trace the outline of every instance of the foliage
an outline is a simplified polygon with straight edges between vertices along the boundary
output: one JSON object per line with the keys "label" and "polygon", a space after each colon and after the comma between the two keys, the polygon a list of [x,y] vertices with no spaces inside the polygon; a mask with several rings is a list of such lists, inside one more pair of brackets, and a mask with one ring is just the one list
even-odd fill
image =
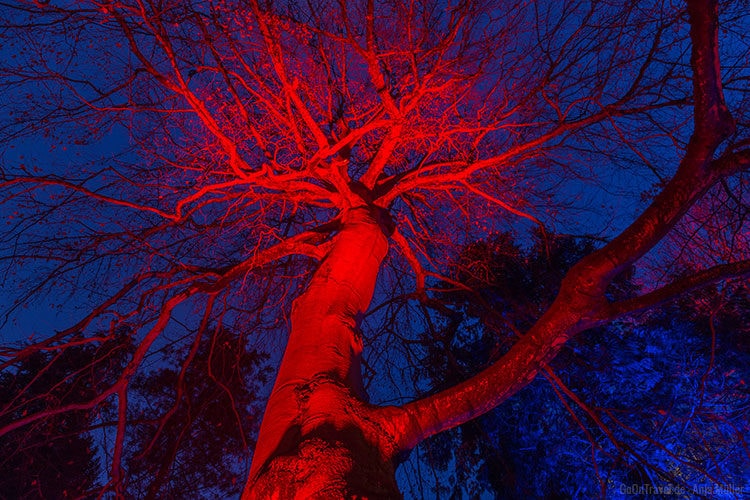
{"label": "foliage", "polygon": [[[128,446],[126,462],[129,473],[129,494],[135,498],[158,497],[224,498],[239,494],[247,469],[249,452],[253,447],[261,412],[259,393],[268,379],[267,356],[248,346],[248,336],[234,333],[224,328],[215,328],[196,338],[191,352],[171,352],[172,366],[155,368],[152,372],[141,374],[133,384],[138,403],[128,417],[133,428]],[[185,357],[191,358],[186,364]]]}
{"label": "foliage", "polygon": [[[137,376],[133,384],[132,404],[126,425],[132,429],[125,453],[128,475],[128,495],[134,498],[183,496],[189,494],[193,499],[237,495],[247,469],[247,460],[260,421],[258,393],[268,378],[267,356],[248,345],[248,337],[218,327],[197,337],[190,353],[165,346],[167,365]],[[117,409],[105,404],[93,409],[50,415],[27,429],[20,429],[6,434],[0,442],[5,457],[0,465],[3,498],[74,498],[94,496],[105,470],[103,462],[101,441],[111,436],[116,420]],[[33,353],[13,370],[2,373],[2,423],[9,423],[33,411],[54,411],[57,406],[84,404],[106,384],[115,365],[122,367],[132,352],[129,335],[122,331],[98,350],[88,344],[76,349]],[[12,398],[22,383],[25,387],[22,398]]]}

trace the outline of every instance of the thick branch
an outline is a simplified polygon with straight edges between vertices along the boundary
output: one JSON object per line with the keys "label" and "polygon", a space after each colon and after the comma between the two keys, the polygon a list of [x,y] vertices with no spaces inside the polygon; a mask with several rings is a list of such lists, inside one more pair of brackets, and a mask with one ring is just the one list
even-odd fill
{"label": "thick branch", "polygon": [[607,322],[630,313],[645,310],[664,303],[680,295],[699,288],[704,287],[723,280],[750,276],[750,259],[711,267],[691,274],[641,296],[626,300],[616,302],[603,307],[600,311],[599,316],[602,322]]}
{"label": "thick branch", "polygon": [[410,449],[425,438],[468,421],[492,409],[532,381],[545,363],[556,355],[565,343],[575,334],[599,323],[598,318],[606,307],[605,290],[614,277],[658,243],[691,206],[723,175],[730,173],[732,169],[711,169],[713,153],[733,129],[733,121],[726,108],[718,79],[719,64],[716,29],[707,30],[716,24],[716,2],[690,1],[691,35],[696,76],[694,80],[696,126],[685,155],[674,177],[641,215],[615,239],[598,251],[581,260],[566,276],[556,299],[539,321],[501,358],[487,369],[461,384],[431,396],[405,405],[397,419],[388,411],[390,428],[400,439],[401,449]]}
{"label": "thick branch", "polygon": [[719,141],[714,144],[714,149],[722,139],[727,137],[734,132],[734,121],[726,105],[722,91],[721,74],[718,53],[718,1],[688,0],[688,10],[691,25],[690,34],[693,45],[691,57],[691,63],[693,70],[693,82],[695,106],[695,113],[694,117],[695,127],[694,137],[700,138],[705,137]]}
{"label": "thick branch", "polygon": [[323,243],[328,233],[311,230],[298,234],[256,253],[240,263],[221,270],[221,278],[215,282],[211,283],[198,285],[201,291],[209,293],[216,293],[222,291],[230,282],[248,272],[263,265],[290,255],[305,255],[321,260],[326,254],[330,246]]}

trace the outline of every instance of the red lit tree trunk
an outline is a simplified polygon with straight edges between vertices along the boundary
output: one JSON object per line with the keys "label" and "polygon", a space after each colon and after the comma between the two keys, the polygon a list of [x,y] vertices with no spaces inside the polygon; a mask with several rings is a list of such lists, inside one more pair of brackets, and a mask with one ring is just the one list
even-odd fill
{"label": "red lit tree trunk", "polygon": [[[717,52],[717,6],[690,1],[695,129],[678,170],[641,216],[609,243],[581,260],[567,275],[553,304],[529,331],[507,353],[488,368],[464,382],[398,408],[368,406],[361,382],[360,361],[362,345],[358,330],[359,318],[369,305],[381,261],[387,251],[387,239],[377,220],[377,210],[360,206],[344,211],[341,229],[306,290],[294,303],[290,337],[264,418],[243,498],[392,498],[401,496],[396,486],[394,458],[433,435],[462,424],[491,410],[528,384],[573,335],[623,314],[646,306],[686,290],[710,275],[680,281],[627,303],[609,303],[605,293],[614,278],[657,244],[685,213],[715,182],[747,165],[747,153],[729,152],[715,159],[716,148],[734,131],[734,121],[723,98]],[[738,263],[722,270],[724,276],[747,272],[746,264]],[[357,195],[346,197],[351,202]]]}
{"label": "red lit tree trunk", "polygon": [[387,435],[374,419],[362,385],[360,364],[362,345],[359,322],[371,299],[380,264],[388,248],[387,239],[373,213],[364,206],[347,211],[329,252],[319,266],[305,292],[294,302],[290,337],[264,417],[244,498],[338,498],[356,496],[372,498],[400,496],[395,481],[391,448]]}

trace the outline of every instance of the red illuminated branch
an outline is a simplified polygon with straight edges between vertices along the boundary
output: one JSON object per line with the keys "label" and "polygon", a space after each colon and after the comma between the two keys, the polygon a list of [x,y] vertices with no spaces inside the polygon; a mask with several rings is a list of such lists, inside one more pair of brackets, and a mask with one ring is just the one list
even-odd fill
{"label": "red illuminated branch", "polygon": [[546,239],[546,230],[542,222],[537,218],[532,215],[515,208],[505,202],[478,189],[469,183],[465,181],[461,183],[466,189],[499,206],[513,214],[531,221],[539,227]]}
{"label": "red illuminated branch", "polygon": [[174,81],[168,78],[160,72],[142,52],[138,45],[131,27],[123,15],[113,7],[110,11],[118,22],[128,41],[131,50],[148,72],[160,83],[166,88],[185,98],[206,127],[218,141],[228,156],[230,167],[235,175],[242,179],[248,179],[248,173],[253,170],[241,157],[234,141],[223,132],[219,124],[205,105],[190,89],[182,74],[171,42],[165,34],[163,27],[153,22],[151,18],[144,10],[140,12],[144,25],[148,27],[171,64],[174,75]]}
{"label": "red illuminated branch", "polygon": [[16,420],[3,427],[0,427],[0,437],[12,431],[41,419],[68,412],[86,410],[92,409],[112,395],[116,391],[110,389],[98,395],[90,401],[83,403],[79,403],[69,404],[47,410],[42,412],[34,413]]}
{"label": "red illuminated branch", "polygon": [[[263,150],[267,158],[271,159],[271,155],[267,148],[266,142],[256,127],[255,127],[246,107],[242,101],[236,89],[229,71],[225,64],[222,56],[213,43],[210,43],[211,37],[201,15],[196,13],[193,18],[200,28],[203,36],[215,60],[219,71],[236,106],[236,108],[243,118],[243,125],[248,129],[260,148]],[[231,40],[230,36],[226,37]]]}
{"label": "red illuminated branch", "polygon": [[[237,264],[226,269],[216,271],[221,277],[215,282],[197,285],[201,291],[208,293],[216,293],[222,291],[229,283],[253,269],[278,259],[291,255],[305,255],[320,260],[326,255],[330,247],[330,242],[322,243],[328,236],[327,232],[318,232],[310,230],[288,238],[271,247],[260,251],[249,258]],[[334,228],[338,225],[334,223],[330,228]]]}
{"label": "red illuminated branch", "polygon": [[[615,105],[606,106],[585,118],[560,123],[537,138],[529,140],[502,153],[497,155],[471,162],[465,161],[441,161],[419,165],[408,172],[399,174],[399,180],[392,189],[379,198],[378,203],[386,206],[399,196],[418,188],[440,188],[448,183],[454,183],[468,181],[473,174],[486,169],[503,165],[518,161],[529,154],[533,154],[539,148],[574,131],[579,130],[611,118],[635,115],[662,108],[685,104],[685,99],[662,102],[656,104],[623,109]],[[449,166],[452,171],[445,173],[436,173]],[[484,127],[485,134],[492,130],[492,127]],[[507,127],[507,125],[497,125],[498,129]]]}
{"label": "red illuminated branch", "polygon": [[425,271],[414,253],[405,237],[395,228],[391,237],[406,259],[415,274],[416,284],[416,292],[418,296],[423,296],[425,289]]}
{"label": "red illuminated branch", "polygon": [[[215,296],[210,296],[205,306],[202,320],[199,326],[194,339],[187,356],[182,363],[175,387],[175,392],[174,401],[170,408],[160,417],[158,427],[150,440],[138,457],[140,459],[147,455],[155,447],[165,428],[169,423],[171,418],[176,414],[186,394],[185,377],[190,366],[197,354],[202,339],[208,326],[214,306]],[[149,489],[151,491],[158,491],[158,487],[164,482],[165,478],[169,471],[172,461],[166,461],[160,467],[158,476],[154,480]],[[172,447],[176,448],[176,442]],[[209,362],[209,372],[211,365]]]}
{"label": "red illuminated branch", "polygon": [[[171,276],[171,274],[151,272],[138,275],[132,279],[105,301],[93,309],[87,316],[71,327],[32,345],[30,345],[16,352],[11,360],[0,364],[0,370],[4,370],[9,366],[25,359],[35,352],[48,349],[50,350],[59,348],[58,342],[65,338],[83,331],[96,319],[106,313],[109,309],[137,287],[143,282],[150,279]],[[65,345],[69,345],[69,341],[66,341]]]}
{"label": "red illuminated branch", "polygon": [[[738,172],[746,171],[750,170],[750,149],[739,150],[725,153],[717,159],[711,162],[708,169],[716,176],[722,178],[730,176]],[[739,146],[739,144],[734,144],[735,148]]]}
{"label": "red illuminated branch", "polygon": [[361,177],[360,182],[369,189],[373,189],[377,180],[383,171],[392,154],[399,142],[403,129],[403,123],[397,122],[391,126],[391,127],[380,145],[375,156],[364,175]]}
{"label": "red illuminated branch", "polygon": [[[189,286],[168,299],[162,307],[156,322],[143,339],[138,344],[130,362],[123,370],[116,383],[87,402],[81,403],[69,404],[28,415],[0,428],[0,436],[41,419],[72,411],[92,409],[114,394],[118,394],[119,404],[124,407],[126,403],[125,393],[128,382],[135,373],[154,342],[163,332],[170,320],[172,312],[176,306],[198,292],[214,294],[224,289],[230,282],[257,267],[288,255],[297,254],[304,254],[320,258],[327,253],[329,246],[325,244],[312,244],[322,242],[328,235],[324,232],[308,231],[285,240],[274,246],[260,252],[239,264],[223,271],[205,271],[201,274],[152,288],[148,294],[185,285]],[[16,354],[11,361],[2,365],[13,364],[37,351],[41,350],[75,331],[82,329],[144,280],[154,277],[156,272],[138,276],[74,327],[27,348]],[[220,275],[220,279],[212,283],[199,282],[201,278]],[[117,460],[113,464],[112,476],[117,477],[120,465]],[[125,423],[121,415],[118,425],[118,440],[123,438],[119,426]]]}
{"label": "red illuminated branch", "polygon": [[[550,383],[555,393],[571,417],[585,434],[591,446],[592,462],[596,472],[597,479],[600,485],[600,491],[603,499],[606,495],[606,482],[602,480],[599,474],[596,457],[596,450],[602,448],[597,443],[588,426],[579,417],[565,398],[566,395],[571,400],[589,416],[597,425],[615,447],[620,450],[624,448],[623,444],[615,437],[613,433],[601,418],[598,413],[578,397],[554,372],[548,365],[544,365],[542,372],[544,376]],[[635,452],[633,456],[638,456]]]}
{"label": "red illuminated branch", "polygon": [[378,54],[377,56],[378,49],[374,34],[375,32],[374,24],[375,20],[374,7],[374,0],[367,0],[365,22],[366,49],[362,49],[355,41],[355,45],[359,50],[360,54],[364,57],[370,77],[377,93],[385,109],[391,118],[399,118],[401,114],[395,102],[389,92],[388,84],[385,79],[379,64]]}
{"label": "red illuminated branch", "polygon": [[111,468],[111,484],[119,497],[124,495],[124,473],[122,467],[123,448],[124,448],[127,420],[128,398],[127,399],[128,386],[127,381],[119,386],[116,392],[118,416],[117,421],[114,447]]}
{"label": "red illuminated branch", "polygon": [[125,368],[115,384],[104,390],[88,402],[69,404],[31,414],[18,419],[0,428],[0,436],[41,419],[68,412],[80,410],[89,410],[95,407],[105,400],[125,387],[138,368],[153,343],[163,331],[170,319],[171,314],[174,308],[192,295],[195,291],[187,290],[176,295],[167,301],[163,307],[155,324],[139,344],[134,353],[131,360]]}
{"label": "red illuminated branch", "polygon": [[[243,56],[235,40],[227,30],[220,28],[229,42],[235,60],[247,76],[243,77],[220,66],[220,70],[225,81],[231,80],[230,75],[235,78],[243,90],[249,93],[255,102],[260,103],[265,111],[274,122],[288,124],[290,128],[294,126],[294,121],[290,121],[281,111],[281,106],[278,94],[270,89],[249,65]],[[244,105],[240,106],[243,119],[248,121],[246,126],[251,127],[251,133],[268,158],[273,157],[267,149],[267,140],[257,132]],[[242,104],[236,93],[236,89],[232,86],[233,97],[238,105]],[[254,86],[258,86],[265,94],[255,89]],[[248,77],[252,77],[252,85],[248,81]],[[213,51],[215,47],[211,45]]]}
{"label": "red illuminated branch", "polygon": [[165,212],[156,208],[124,200],[113,198],[90,190],[84,187],[65,180],[48,177],[17,177],[1,182],[0,187],[9,187],[15,184],[31,184],[35,187],[52,186],[58,186],[78,192],[85,195],[90,198],[106,202],[115,205],[129,208],[140,211],[145,211],[154,213],[166,219],[174,220],[178,220],[179,216]]}
{"label": "red illuminated branch", "polygon": [[[274,68],[274,70],[280,81],[285,94],[290,98],[301,115],[303,121],[315,138],[319,150],[327,148],[329,144],[328,139],[310,113],[307,107],[301,100],[297,91],[298,83],[296,80],[290,81],[288,76],[279,42],[274,35],[267,21],[269,17],[266,13],[262,11],[256,1],[252,1],[251,6],[256,18]],[[306,149],[301,149],[300,153],[304,154]]]}
{"label": "red illuminated branch", "polygon": [[242,180],[234,180],[226,182],[206,185],[190,195],[183,198],[178,201],[175,206],[175,216],[178,220],[184,218],[184,208],[190,204],[195,202],[207,194],[217,191],[232,187],[236,187],[241,185],[245,185],[249,184]]}
{"label": "red illuminated branch", "polygon": [[694,106],[694,117],[695,129],[693,137],[697,146],[700,145],[713,151],[722,140],[734,132],[735,122],[726,105],[722,89],[718,41],[718,1],[709,1],[687,0],[688,10],[690,18],[690,35],[693,45],[691,56],[691,65],[693,70]]}
{"label": "red illuminated branch", "polygon": [[57,186],[80,193],[89,198],[108,203],[112,205],[125,207],[140,211],[150,212],[174,222],[184,221],[186,216],[185,208],[209,194],[220,192],[228,188],[232,188],[246,186],[249,192],[254,187],[282,192],[293,191],[298,198],[307,200],[311,203],[320,203],[332,197],[332,193],[303,179],[302,174],[273,175],[265,165],[261,170],[243,179],[236,179],[225,182],[205,185],[193,193],[179,200],[175,205],[174,214],[154,207],[112,197],[91,190],[83,186],[64,180],[51,177],[17,177],[1,182],[0,187],[10,187],[16,184],[30,184],[35,188],[40,188],[46,186]]}
{"label": "red illuminated branch", "polygon": [[599,317],[602,322],[607,322],[630,313],[645,310],[664,303],[684,293],[725,280],[750,276],[750,260],[744,260],[732,263],[719,265],[699,271],[694,272],[669,284],[638,297],[613,303],[602,307],[599,313]]}

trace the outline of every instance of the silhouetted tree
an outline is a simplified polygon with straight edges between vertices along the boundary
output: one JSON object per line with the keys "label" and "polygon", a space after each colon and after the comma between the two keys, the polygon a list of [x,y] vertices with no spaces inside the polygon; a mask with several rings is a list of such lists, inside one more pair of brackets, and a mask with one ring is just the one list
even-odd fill
{"label": "silhouetted tree", "polygon": [[134,382],[134,392],[140,402],[128,417],[132,427],[126,458],[129,475],[129,494],[137,498],[175,498],[179,497],[202,498],[228,497],[239,494],[247,470],[246,463],[256,437],[262,409],[258,396],[267,380],[269,368],[265,364],[266,356],[248,347],[248,335],[238,335],[223,328],[214,328],[195,339],[195,344],[186,352],[170,352],[171,364],[140,375]]}

